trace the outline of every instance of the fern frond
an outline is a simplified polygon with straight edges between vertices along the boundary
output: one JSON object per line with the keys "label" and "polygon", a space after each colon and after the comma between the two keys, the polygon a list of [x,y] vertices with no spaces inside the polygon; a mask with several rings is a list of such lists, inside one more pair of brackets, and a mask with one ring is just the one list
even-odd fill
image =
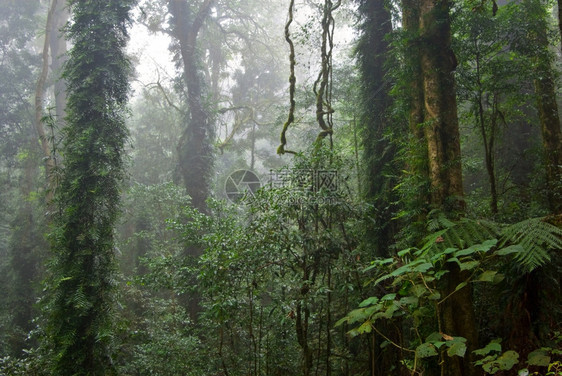
{"label": "fern frond", "polygon": [[[493,222],[481,220],[475,220],[464,218],[459,221],[453,222],[449,220],[444,221],[442,217],[438,219],[432,220],[428,223],[428,230],[431,226],[434,232],[424,238],[424,243],[421,249],[421,253],[429,251],[435,252],[441,251],[447,248],[453,248],[464,249],[483,242],[490,239],[494,239],[498,237],[500,233],[500,229],[499,225]],[[442,226],[440,228],[436,227],[438,223]]]}
{"label": "fern frond", "polygon": [[529,272],[545,264],[550,261],[549,251],[556,250],[562,250],[562,229],[545,221],[545,218],[540,217],[525,220],[505,227],[502,232],[499,245],[501,247],[511,244],[519,244],[524,250],[518,254],[515,259],[523,267]]}

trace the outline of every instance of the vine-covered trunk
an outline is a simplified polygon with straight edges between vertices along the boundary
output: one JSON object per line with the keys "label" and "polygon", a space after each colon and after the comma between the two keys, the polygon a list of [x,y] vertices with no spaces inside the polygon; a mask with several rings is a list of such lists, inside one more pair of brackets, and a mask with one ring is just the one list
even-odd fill
{"label": "vine-covered trunk", "polygon": [[174,36],[179,44],[182,59],[189,111],[189,115],[186,121],[186,126],[177,146],[179,159],[178,170],[194,207],[206,213],[206,200],[209,195],[209,189],[213,159],[212,154],[212,131],[211,120],[203,102],[201,87],[201,80],[198,69],[197,38],[204,21],[210,10],[213,0],[205,0],[196,12],[192,12],[187,1],[183,0],[170,0],[168,4],[173,20],[172,28]]}
{"label": "vine-covered trunk", "polygon": [[47,373],[51,375],[114,375],[114,326],[115,256],[114,227],[118,217],[122,182],[125,174],[123,160],[128,133],[125,123],[125,107],[128,100],[130,65],[125,53],[128,36],[126,27],[130,19],[128,14],[135,0],[110,0],[102,2],[90,0],[69,0],[73,23],[68,27],[68,35],[74,44],[64,71],[68,86],[68,104],[63,148],[64,169],[56,195],[59,212],[53,234],[53,259],[50,266],[47,288],[50,298],[45,306],[48,316],[45,340],[51,359]]}
{"label": "vine-covered trunk", "polygon": [[406,77],[404,81],[408,110],[408,122],[410,130],[409,142],[407,143],[409,156],[406,168],[412,176],[416,178],[418,186],[424,188],[417,191],[414,205],[418,213],[412,222],[423,223],[427,210],[427,206],[430,200],[427,188],[428,167],[427,163],[427,148],[423,126],[425,119],[425,105],[423,79],[421,67],[421,46],[419,37],[420,15],[420,4],[418,0],[402,0],[402,15],[407,41],[404,53]]}
{"label": "vine-covered trunk", "polygon": [[[425,105],[425,114],[424,133],[427,144],[429,175],[431,187],[431,203],[434,208],[441,210],[453,218],[461,214],[464,209],[459,128],[458,122],[454,72],[456,65],[456,59],[451,47],[451,38],[449,12],[449,4],[447,0],[420,0],[420,21],[421,65]],[[452,263],[445,278],[445,296],[449,296],[441,303],[442,323],[442,331],[449,336],[460,336],[466,338],[468,348],[465,358],[443,356],[442,374],[463,376],[476,374],[471,361],[471,352],[476,348],[478,340],[474,317],[472,291],[470,285],[457,290],[457,286],[466,280],[468,275],[460,270],[456,264]]]}

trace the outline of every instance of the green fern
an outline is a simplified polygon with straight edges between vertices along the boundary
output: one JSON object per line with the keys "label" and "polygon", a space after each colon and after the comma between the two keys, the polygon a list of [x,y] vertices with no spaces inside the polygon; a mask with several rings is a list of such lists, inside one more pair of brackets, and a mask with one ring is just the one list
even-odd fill
{"label": "green fern", "polygon": [[432,233],[424,238],[423,244],[418,254],[436,253],[448,248],[454,248],[463,249],[483,242],[490,239],[500,239],[497,247],[500,251],[509,247],[510,251],[504,254],[516,254],[514,259],[527,273],[551,261],[550,252],[554,250],[562,250],[562,229],[548,222],[542,217],[529,219],[510,225],[502,225],[491,221],[475,220],[464,218],[458,221],[450,221],[441,211],[434,211],[429,214],[429,219],[427,223],[427,229]]}
{"label": "green fern", "polygon": [[424,238],[424,242],[419,253],[433,253],[442,251],[447,248],[454,248],[463,249],[478,244],[480,244],[487,240],[498,238],[500,234],[500,226],[496,223],[490,221],[480,220],[474,220],[466,218],[454,222],[450,220],[441,212],[434,211],[430,214],[430,218],[427,225],[428,230],[432,233]]}
{"label": "green fern", "polygon": [[562,250],[562,229],[547,222],[542,217],[529,219],[507,226],[502,230],[499,245],[500,248],[510,245],[520,245],[521,251],[517,253],[515,260],[524,268],[529,272],[545,264],[551,260],[549,251],[556,250]]}

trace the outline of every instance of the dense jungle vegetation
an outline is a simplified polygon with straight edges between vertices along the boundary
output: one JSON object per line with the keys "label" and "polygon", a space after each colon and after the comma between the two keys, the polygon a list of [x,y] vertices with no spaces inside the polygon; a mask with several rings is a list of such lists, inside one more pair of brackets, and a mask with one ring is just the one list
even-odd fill
{"label": "dense jungle vegetation", "polygon": [[374,375],[562,375],[562,140],[559,108],[562,18],[561,6],[549,0],[271,0],[0,0],[0,285],[0,375],[361,376]]}

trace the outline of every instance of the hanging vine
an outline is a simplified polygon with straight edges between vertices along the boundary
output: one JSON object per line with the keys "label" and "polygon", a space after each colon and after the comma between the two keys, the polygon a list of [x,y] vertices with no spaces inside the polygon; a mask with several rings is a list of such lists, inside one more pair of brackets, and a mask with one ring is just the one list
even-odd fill
{"label": "hanging vine", "polygon": [[288,19],[285,26],[285,39],[289,45],[290,49],[290,53],[289,57],[290,63],[290,72],[289,81],[290,85],[289,89],[290,99],[290,106],[288,118],[283,127],[281,134],[281,143],[277,150],[278,155],[287,153],[296,154],[294,151],[284,149],[287,143],[286,137],[286,133],[289,127],[294,121],[294,114],[296,105],[295,98],[296,77],[295,70],[296,61],[294,44],[291,38],[290,31],[290,26],[293,21],[294,0],[291,0],[288,13]]}
{"label": "hanging vine", "polygon": [[314,93],[316,97],[316,119],[321,129],[315,143],[320,143],[325,137],[330,136],[330,148],[332,148],[333,121],[332,116],[334,111],[331,105],[332,93],[332,63],[333,41],[335,21],[332,14],[341,4],[341,0],[334,4],[329,0],[325,0],[323,9],[322,28],[321,55],[321,70],[314,85]]}
{"label": "hanging vine", "polygon": [[[332,140],[333,128],[333,122],[332,115],[334,111],[331,104],[332,98],[332,58],[335,23],[333,12],[341,6],[341,0],[338,0],[335,4],[330,0],[324,0],[321,25],[322,29],[321,46],[321,69],[313,86],[313,91],[316,98],[316,120],[321,130],[317,137],[315,143],[319,145],[323,139],[329,136],[331,149],[333,146]],[[289,45],[290,51],[289,57],[290,63],[290,71],[289,84],[290,106],[288,118],[284,124],[281,134],[281,143],[277,150],[278,155],[287,153],[296,154],[296,152],[285,149],[287,142],[286,134],[290,125],[294,123],[295,117],[295,109],[296,105],[295,98],[296,79],[295,70],[296,61],[294,44],[291,37],[290,31],[290,27],[293,21],[294,5],[294,0],[291,0],[288,12],[288,19],[285,26],[285,39]]]}

